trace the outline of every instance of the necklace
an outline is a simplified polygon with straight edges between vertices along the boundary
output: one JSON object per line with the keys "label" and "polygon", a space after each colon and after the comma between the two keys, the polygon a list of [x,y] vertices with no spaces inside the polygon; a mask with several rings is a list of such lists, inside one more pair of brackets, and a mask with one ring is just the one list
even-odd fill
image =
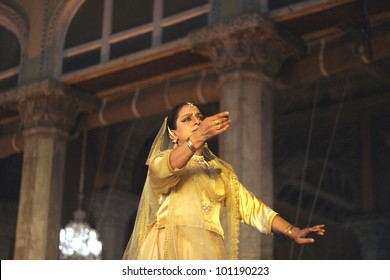
{"label": "necklace", "polygon": [[191,159],[196,163],[200,165],[205,165],[209,168],[211,168],[211,167],[207,161],[206,162],[203,155],[193,155]]}
{"label": "necklace", "polygon": [[192,158],[195,162],[200,163],[205,163],[204,156],[200,155],[193,155]]}

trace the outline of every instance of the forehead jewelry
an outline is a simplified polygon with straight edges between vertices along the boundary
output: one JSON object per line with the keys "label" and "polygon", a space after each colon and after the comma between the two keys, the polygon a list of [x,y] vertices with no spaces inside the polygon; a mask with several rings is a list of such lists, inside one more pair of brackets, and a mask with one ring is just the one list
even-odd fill
{"label": "forehead jewelry", "polygon": [[192,103],[190,102],[186,102],[187,105],[194,109],[198,107],[196,106]]}

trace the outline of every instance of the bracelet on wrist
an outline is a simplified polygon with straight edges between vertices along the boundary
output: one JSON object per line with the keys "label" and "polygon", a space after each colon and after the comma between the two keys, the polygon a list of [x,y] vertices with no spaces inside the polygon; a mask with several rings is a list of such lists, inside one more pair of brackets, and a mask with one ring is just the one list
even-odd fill
{"label": "bracelet on wrist", "polygon": [[197,150],[190,139],[191,138],[187,138],[187,140],[185,142],[188,147],[191,151],[193,153],[195,153]]}
{"label": "bracelet on wrist", "polygon": [[286,227],[284,231],[284,236],[285,234],[286,238],[293,239],[292,230],[294,227],[293,225],[290,225]]}

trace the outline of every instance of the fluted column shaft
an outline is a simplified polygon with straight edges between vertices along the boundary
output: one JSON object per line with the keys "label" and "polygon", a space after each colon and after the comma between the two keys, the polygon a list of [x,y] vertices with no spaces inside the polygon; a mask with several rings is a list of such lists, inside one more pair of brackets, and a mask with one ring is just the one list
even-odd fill
{"label": "fluted column shaft", "polygon": [[2,99],[2,105],[10,107],[14,106],[18,108],[23,126],[24,146],[21,187],[17,222],[14,259],[58,259],[58,252],[59,234],[61,223],[62,200],[66,154],[67,139],[69,131],[73,128],[78,114],[83,111],[91,111],[93,107],[93,102],[80,93],[51,80],[44,80],[27,85],[8,92],[6,97]]}

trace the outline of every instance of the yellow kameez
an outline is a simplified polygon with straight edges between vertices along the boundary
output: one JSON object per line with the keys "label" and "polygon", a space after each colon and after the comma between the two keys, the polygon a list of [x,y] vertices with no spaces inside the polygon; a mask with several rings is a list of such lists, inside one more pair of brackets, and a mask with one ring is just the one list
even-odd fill
{"label": "yellow kameez", "polygon": [[[124,254],[123,259],[176,259],[183,260],[206,259],[238,259],[239,222],[243,222],[256,228],[262,233],[271,234],[272,219],[278,214],[242,186],[230,165],[215,157],[206,156],[209,160],[195,155],[184,168],[174,170],[170,167],[169,158],[171,150],[164,150],[150,159],[148,177],[144,187],[150,190],[144,190],[143,198],[149,196],[148,202],[153,201],[151,208],[141,201],[137,220],[139,225],[134,228],[132,237]],[[222,222],[227,227],[222,227]]]}
{"label": "yellow kameez", "polygon": [[153,143],[146,163],[149,167],[132,234],[123,255],[123,259],[134,259],[153,260],[168,259],[175,260],[238,259],[239,222],[243,222],[256,228],[262,233],[270,234],[272,222],[277,213],[271,209],[242,186],[231,166],[214,155],[209,149],[206,143],[202,149],[203,156],[193,156],[183,169],[171,169],[169,162],[170,153],[174,147],[167,131],[167,117],[164,121]]}

